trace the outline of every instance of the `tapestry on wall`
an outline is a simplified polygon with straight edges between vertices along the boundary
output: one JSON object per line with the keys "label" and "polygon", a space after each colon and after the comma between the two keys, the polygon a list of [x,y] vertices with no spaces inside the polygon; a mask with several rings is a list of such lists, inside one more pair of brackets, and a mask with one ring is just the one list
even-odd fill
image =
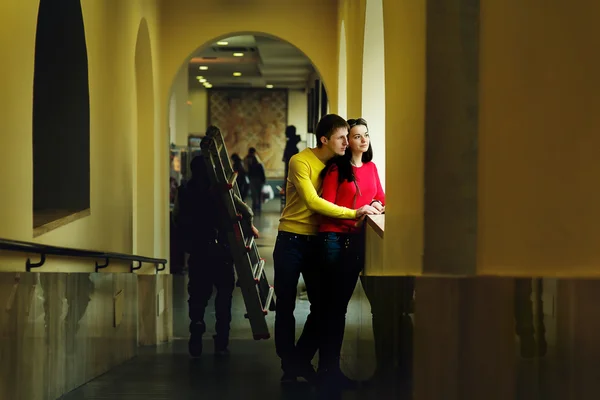
{"label": "tapestry on wall", "polygon": [[254,147],[264,165],[267,178],[280,178],[284,176],[283,152],[286,144],[285,131],[288,110],[287,97],[287,90],[246,90],[224,89],[210,89],[209,94],[209,124],[219,127],[223,135],[229,154],[237,153],[242,158],[247,154],[250,147]]}

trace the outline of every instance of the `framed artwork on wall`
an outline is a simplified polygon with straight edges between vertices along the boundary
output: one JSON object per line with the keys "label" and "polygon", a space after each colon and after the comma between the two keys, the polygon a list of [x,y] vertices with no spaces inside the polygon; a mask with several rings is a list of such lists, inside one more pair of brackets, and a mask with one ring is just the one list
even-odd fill
{"label": "framed artwork on wall", "polygon": [[288,91],[283,89],[234,89],[224,88],[208,90],[208,124],[217,126],[222,132],[229,155],[236,153],[244,159],[250,147],[254,147],[264,166],[267,178],[280,178],[284,176],[283,152],[286,144],[285,129],[287,125],[288,109]]}

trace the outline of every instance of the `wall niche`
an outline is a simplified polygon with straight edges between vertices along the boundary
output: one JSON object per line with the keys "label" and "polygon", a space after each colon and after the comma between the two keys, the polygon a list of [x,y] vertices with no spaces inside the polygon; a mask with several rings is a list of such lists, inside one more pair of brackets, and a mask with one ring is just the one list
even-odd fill
{"label": "wall niche", "polygon": [[33,224],[35,236],[89,214],[90,202],[90,123],[88,65],[86,41],[81,5],[79,0],[41,0],[39,6],[36,37],[33,95]]}

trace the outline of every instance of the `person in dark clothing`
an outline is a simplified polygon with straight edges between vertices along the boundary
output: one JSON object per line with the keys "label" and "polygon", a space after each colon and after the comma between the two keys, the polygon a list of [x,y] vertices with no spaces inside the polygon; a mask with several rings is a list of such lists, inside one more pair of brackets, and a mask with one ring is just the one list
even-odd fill
{"label": "person in dark clothing", "polygon": [[249,184],[249,180],[246,169],[245,170],[244,164],[240,156],[236,153],[231,155],[233,170],[237,172],[238,174],[236,181],[240,192],[240,196],[243,201],[247,196],[250,188]]}
{"label": "person in dark clothing", "polygon": [[[231,318],[232,295],[235,285],[233,262],[224,232],[219,230],[221,220],[226,210],[210,189],[210,184],[204,160],[201,156],[196,156],[191,163],[192,179],[179,188],[175,205],[174,216],[185,251],[190,254],[188,262],[189,268],[188,299],[190,324],[189,354],[193,357],[201,356],[203,350],[202,337],[206,330],[206,325],[204,321],[205,310],[213,291],[213,285],[216,289],[215,306],[216,322],[214,339],[215,355],[228,355],[229,334]],[[254,234],[259,235],[252,223],[252,211],[235,195],[237,208],[244,218],[243,225],[248,226]]]}
{"label": "person in dark clothing", "polygon": [[257,156],[255,148],[251,147],[245,159],[246,168],[250,182],[250,188],[252,199],[252,209],[255,211],[260,211],[262,203],[262,188],[266,182],[266,177],[264,167],[262,163]]}
{"label": "person in dark clothing", "polygon": [[300,141],[300,135],[296,135],[296,127],[293,125],[289,125],[285,131],[285,135],[287,140],[283,155],[282,162],[283,160],[285,168],[284,183],[284,187],[285,187],[287,180],[289,169],[289,161],[293,155],[297,154],[299,151],[297,146]]}

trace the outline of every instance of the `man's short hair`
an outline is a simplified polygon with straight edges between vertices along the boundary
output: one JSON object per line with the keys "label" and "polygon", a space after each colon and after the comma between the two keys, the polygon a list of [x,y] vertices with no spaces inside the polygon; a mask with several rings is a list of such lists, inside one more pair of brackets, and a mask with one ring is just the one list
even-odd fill
{"label": "man's short hair", "polygon": [[330,139],[333,132],[340,128],[344,128],[349,132],[349,126],[345,119],[338,115],[334,114],[328,114],[321,118],[317,125],[315,134],[316,134],[317,147],[322,147],[321,137],[325,137],[328,139]]}

